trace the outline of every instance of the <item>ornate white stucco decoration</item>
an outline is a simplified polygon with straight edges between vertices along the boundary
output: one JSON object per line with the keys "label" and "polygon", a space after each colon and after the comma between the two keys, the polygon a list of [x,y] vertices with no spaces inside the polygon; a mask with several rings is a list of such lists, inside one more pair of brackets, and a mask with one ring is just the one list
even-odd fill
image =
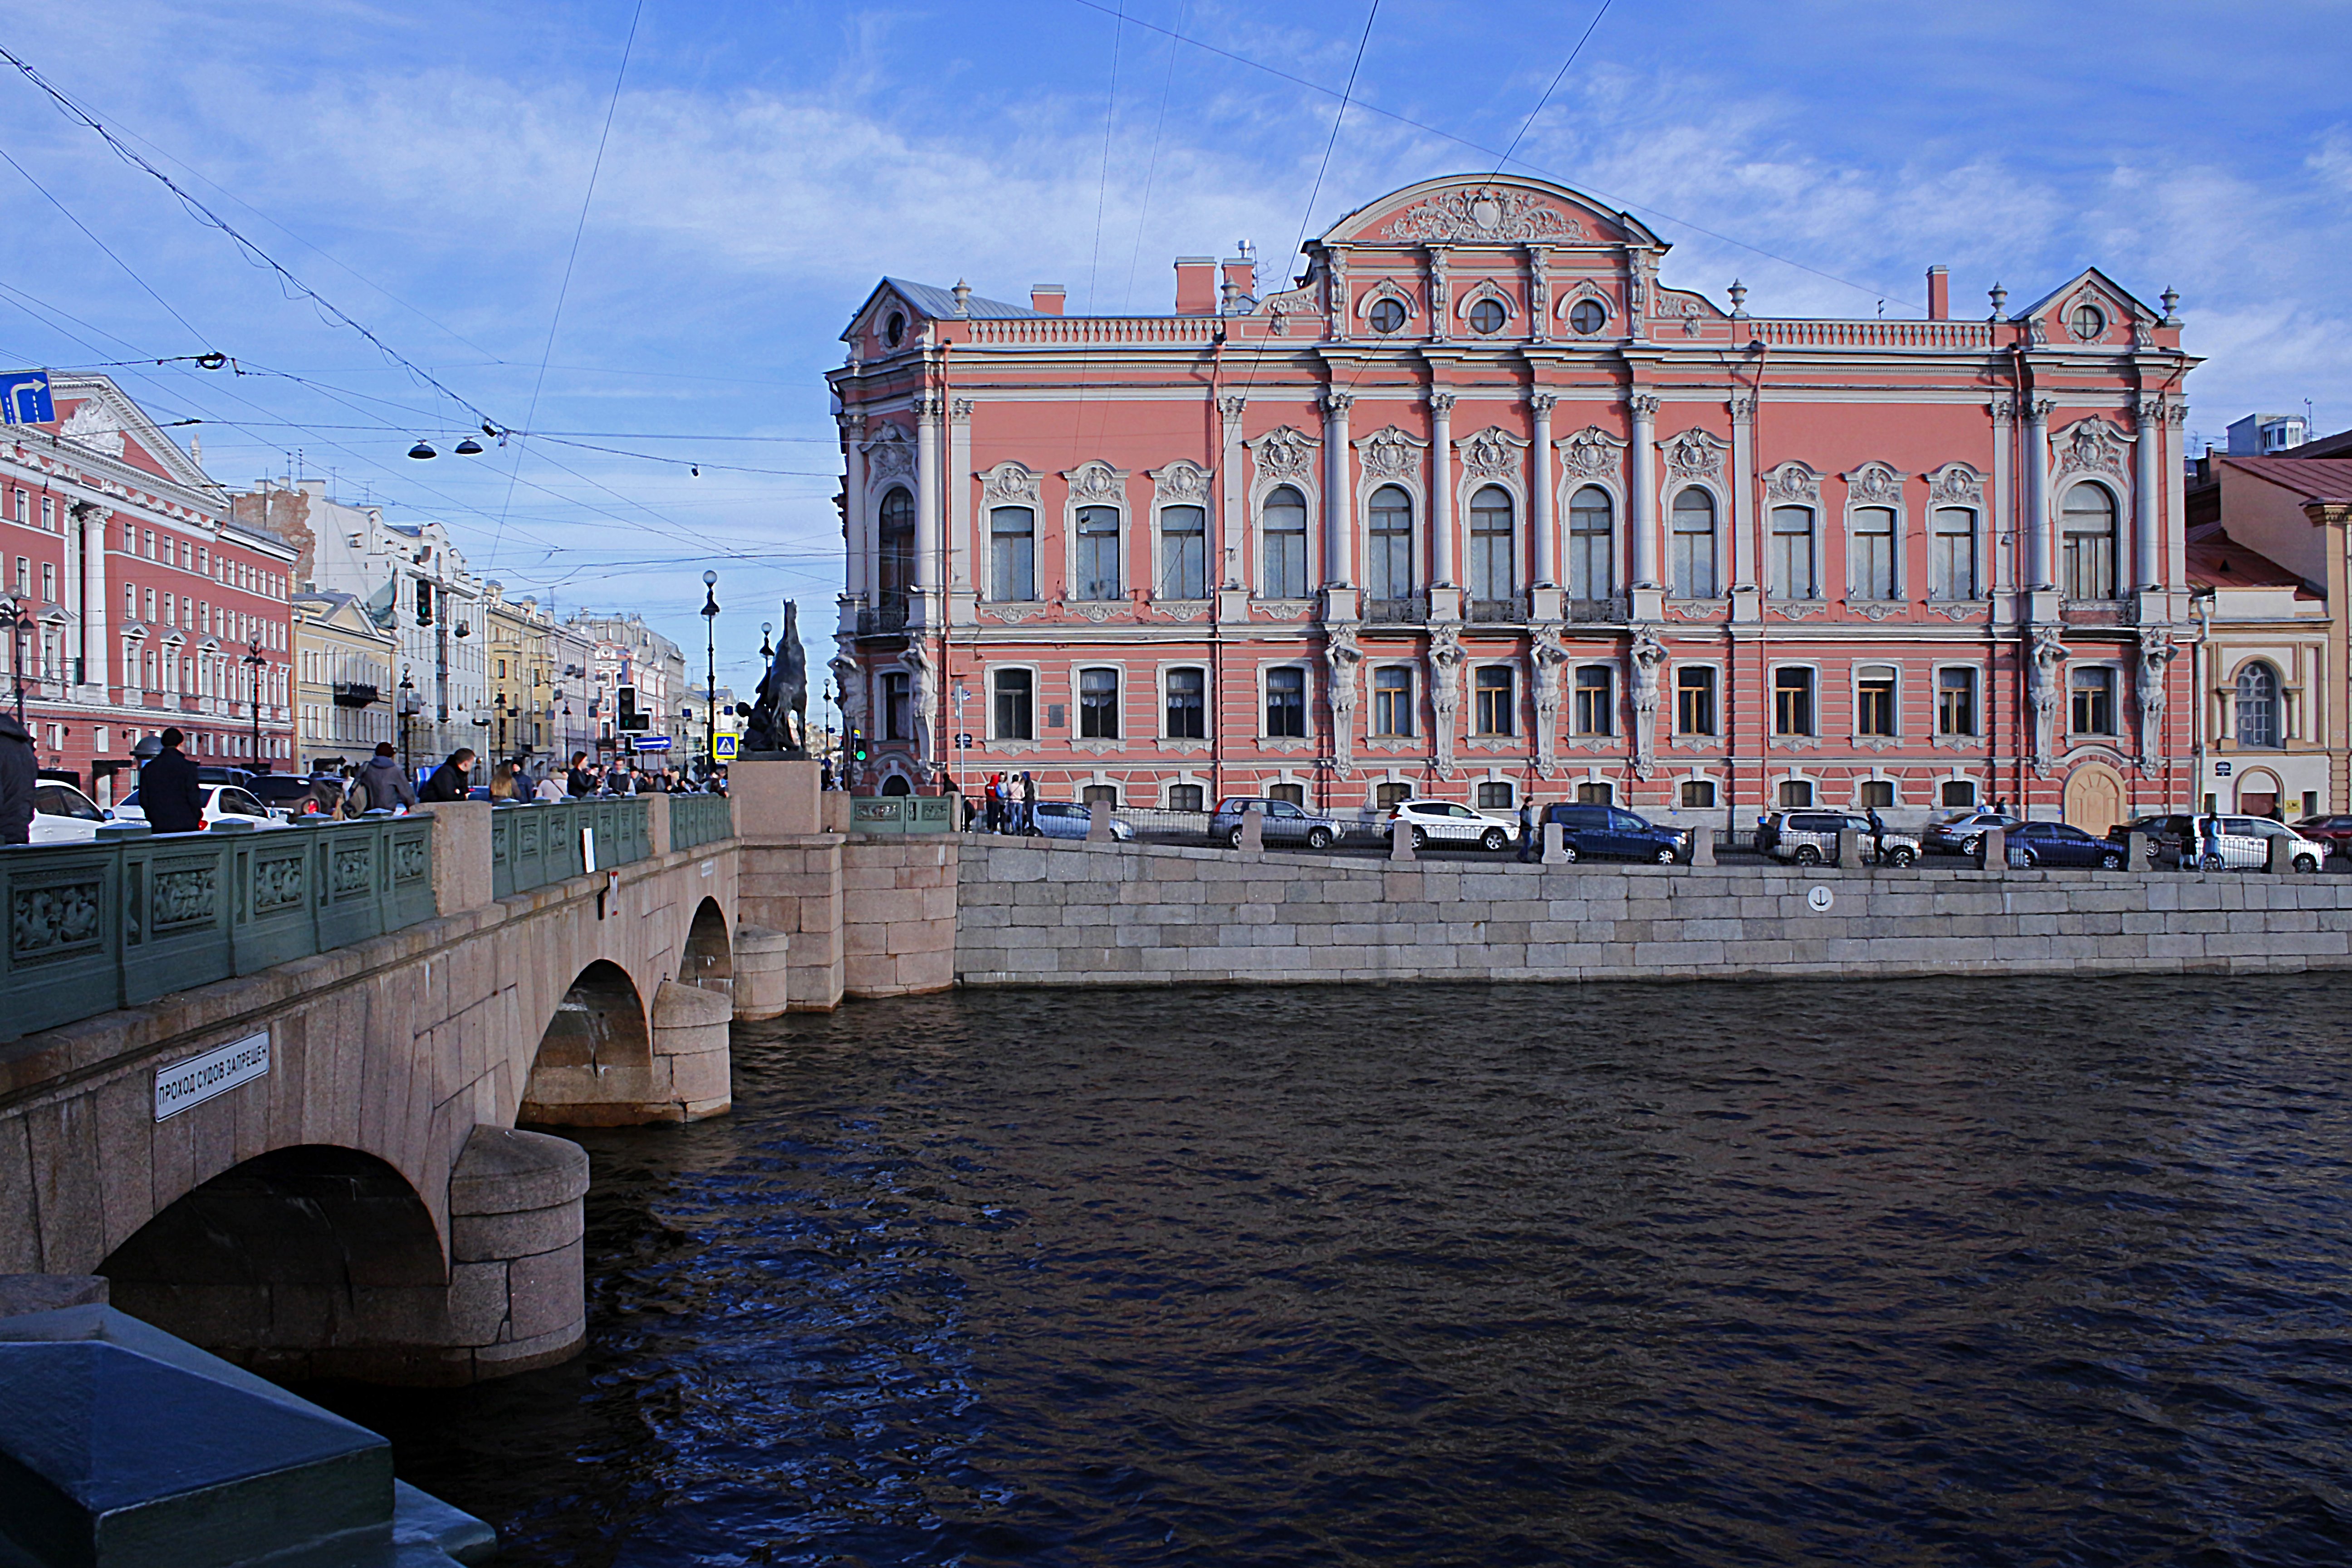
{"label": "ornate white stucco decoration", "polygon": [[1559,627],[1546,625],[1534,632],[1529,656],[1533,669],[1533,696],[1537,724],[1535,736],[1538,767],[1542,776],[1549,777],[1556,769],[1559,719],[1561,705],[1564,671],[1570,659]]}
{"label": "ornate white stucco decoration", "polygon": [[1157,499],[1163,503],[1201,505],[1206,503],[1210,491],[1210,476],[1207,471],[1187,459],[1180,459],[1153,474]]}
{"label": "ornate white stucco decoration", "polygon": [[1522,313],[1515,300],[1490,279],[1481,279],[1478,282],[1460,295],[1454,301],[1454,313],[1460,320],[1467,323],[1472,307],[1480,300],[1492,299],[1503,307],[1507,321],[1517,320]]}
{"label": "ornate white stucco decoration", "polygon": [[1636,626],[1628,653],[1634,712],[1634,762],[1636,776],[1647,780],[1654,765],[1654,741],[1660,682],[1659,672],[1668,658],[1667,649],[1650,626]]}
{"label": "ornate white stucco decoration", "polygon": [[1887,463],[1873,460],[1843,476],[1847,485],[1849,502],[1858,505],[1898,506],[1902,503],[1905,476]]}
{"label": "ornate white stucco decoration", "polygon": [[1929,500],[1937,504],[1981,506],[1986,476],[1966,462],[1954,461],[1929,474]]}
{"label": "ornate white stucco decoration", "polygon": [[1387,226],[1382,237],[1393,241],[1501,244],[1582,240],[1587,235],[1580,221],[1528,194],[1510,189],[1489,189],[1443,192],[1399,215]]}
{"label": "ornate white stucco decoration", "polygon": [[1083,464],[1065,476],[1067,481],[1070,499],[1074,504],[1121,504],[1126,500],[1123,476],[1108,463],[1094,459]]}
{"label": "ornate white stucco decoration", "polygon": [[1256,439],[1252,445],[1259,477],[1265,480],[1307,480],[1312,478],[1315,462],[1315,450],[1320,440],[1286,425]]}
{"label": "ornate white stucco decoration", "polygon": [[[866,730],[866,671],[850,649],[850,645],[844,643],[835,658],[829,661],[838,696],[836,700],[845,728]],[[845,786],[857,784],[856,763],[848,753],[850,748],[844,748],[842,765]]]}
{"label": "ornate white stucco decoration", "polygon": [[1530,444],[1499,426],[1490,426],[1456,441],[1465,474],[1473,479],[1517,478],[1522,470],[1519,452]]}
{"label": "ornate white stucco decoration", "polygon": [[1466,658],[1456,625],[1445,622],[1432,628],[1427,658],[1430,673],[1430,694],[1433,717],[1433,734],[1436,770],[1442,777],[1451,778],[1455,769],[1455,730],[1460,694],[1460,671]]}
{"label": "ornate white stucco decoration", "polygon": [[1040,497],[1040,477],[1017,460],[1007,460],[982,473],[982,492],[984,500],[991,504],[1038,506]]}
{"label": "ornate white stucco decoration", "polygon": [[1680,433],[1663,443],[1668,474],[1678,479],[1713,479],[1719,476],[1728,444],[1704,429],[1691,429]]}
{"label": "ornate white stucco decoration", "polygon": [[2143,769],[2150,767],[2162,752],[2161,742],[2167,705],[2165,683],[2168,668],[2179,652],[2168,629],[2159,625],[2141,628],[2136,675],[2135,690],[2140,715],[2137,762]]}
{"label": "ornate white stucco decoration", "polygon": [[910,637],[900,658],[912,678],[909,684],[913,716],[912,749],[918,760],[929,760],[934,751],[932,717],[936,709],[936,673],[922,637]]}
{"label": "ornate white stucco decoration", "polygon": [[1801,460],[1791,459],[1783,462],[1771,470],[1767,479],[1766,493],[1768,500],[1787,503],[1819,504],[1822,476]]}
{"label": "ornate white stucco decoration", "polygon": [[1381,278],[1358,299],[1353,312],[1357,319],[1369,321],[1370,313],[1374,305],[1381,300],[1395,300],[1404,310],[1407,321],[1420,318],[1423,312],[1415,298],[1391,279]]}
{"label": "ornate white stucco decoration", "polygon": [[77,405],[64,420],[59,432],[62,438],[119,458],[124,451],[125,436],[121,418],[98,397],[90,397]]}
{"label": "ornate white stucco decoration", "polygon": [[1617,315],[1617,306],[1608,292],[1589,279],[1580,281],[1574,288],[1562,292],[1552,312],[1562,321],[1567,321],[1579,303],[1589,300],[1598,304],[1604,313],[1604,320],[1599,331],[1605,331],[1609,322],[1614,321]]}
{"label": "ornate white stucco decoration", "polygon": [[1428,443],[1392,425],[1370,434],[1356,442],[1363,472],[1369,479],[1396,479],[1418,475],[1423,460],[1421,454]]}
{"label": "ornate white stucco decoration", "polygon": [[869,474],[875,480],[912,475],[915,466],[914,446],[896,425],[885,425],[881,430],[866,447]]}
{"label": "ornate white stucco decoration", "polygon": [[1333,738],[1335,761],[1342,777],[1353,776],[1354,716],[1358,705],[1362,656],[1352,624],[1342,622],[1327,626],[1325,657],[1329,700],[1333,713]]}
{"label": "ornate white stucco decoration", "polygon": [[2137,439],[2096,415],[2079,421],[2053,438],[2058,457],[2057,468],[2060,475],[2092,472],[2106,473],[2119,479],[2126,477],[2127,448]]}
{"label": "ornate white stucco decoration", "polygon": [[2031,664],[2029,696],[2033,720],[2032,763],[2039,775],[2047,776],[2053,748],[2054,722],[2063,695],[2063,664],[2070,656],[2059,626],[2042,626],[2034,629],[2030,655]]}
{"label": "ornate white stucco decoration", "polygon": [[1621,468],[1619,455],[1629,444],[1595,426],[1560,439],[1559,444],[1563,472],[1570,478],[1586,479],[1615,476]]}

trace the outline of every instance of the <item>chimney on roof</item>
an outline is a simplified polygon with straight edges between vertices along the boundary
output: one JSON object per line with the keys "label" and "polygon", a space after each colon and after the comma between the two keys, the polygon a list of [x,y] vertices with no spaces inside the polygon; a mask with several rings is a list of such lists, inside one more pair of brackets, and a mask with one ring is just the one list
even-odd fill
{"label": "chimney on roof", "polygon": [[1215,258],[1212,257],[1180,257],[1175,259],[1176,286],[1175,312],[1180,315],[1201,316],[1216,314]]}
{"label": "chimney on roof", "polygon": [[1228,313],[1239,310],[1244,299],[1254,300],[1256,284],[1255,258],[1245,253],[1227,259],[1222,263],[1223,307]]}
{"label": "chimney on roof", "polygon": [[1057,284],[1034,284],[1031,291],[1033,309],[1042,313],[1055,315],[1063,315],[1066,298],[1066,288]]}
{"label": "chimney on roof", "polygon": [[1940,264],[1929,267],[1927,273],[1927,317],[1932,321],[1944,321],[1949,318],[1948,276],[1948,268]]}

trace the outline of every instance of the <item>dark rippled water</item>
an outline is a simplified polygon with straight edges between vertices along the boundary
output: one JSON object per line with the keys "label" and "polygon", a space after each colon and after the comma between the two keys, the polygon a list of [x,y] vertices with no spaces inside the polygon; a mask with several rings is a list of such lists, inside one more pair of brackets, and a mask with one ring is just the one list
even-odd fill
{"label": "dark rippled water", "polygon": [[2334,1564],[2352,1560],[2346,1026],[2352,977],[2234,981],[972,994],[869,1005],[738,1031],[735,1114],[698,1127],[590,1133],[591,1350],[572,1365],[465,1393],[335,1397],[394,1437],[404,1475],[497,1524],[514,1563]]}

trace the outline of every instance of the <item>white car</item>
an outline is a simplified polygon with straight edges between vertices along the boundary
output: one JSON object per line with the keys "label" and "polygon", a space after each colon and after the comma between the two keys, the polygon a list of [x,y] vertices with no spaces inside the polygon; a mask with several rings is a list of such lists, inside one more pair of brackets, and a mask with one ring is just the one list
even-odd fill
{"label": "white car", "polygon": [[2241,869],[2265,869],[2269,864],[2271,838],[2283,838],[2292,841],[2290,864],[2294,871],[2308,874],[2321,870],[2328,850],[2325,843],[2306,838],[2284,824],[2265,818],[2238,816],[2213,816],[2195,818],[2197,840],[2193,849],[2184,849],[2184,859],[2203,870]]}
{"label": "white car", "polygon": [[34,814],[27,839],[32,845],[93,841],[100,826],[108,819],[107,815],[73,784],[41,779],[34,790]]}
{"label": "white car", "polygon": [[1418,849],[1433,842],[1475,845],[1490,852],[1500,851],[1512,844],[1515,829],[1492,817],[1454,803],[1433,800],[1412,799],[1398,804],[1391,812],[1391,822],[1402,821],[1411,826],[1412,845]]}
{"label": "white car", "polygon": [[[289,825],[272,816],[268,808],[249,792],[235,784],[200,784],[201,805],[200,827],[230,818],[250,820],[256,829],[284,827]],[[147,820],[136,790],[115,807],[117,819],[140,823]]]}

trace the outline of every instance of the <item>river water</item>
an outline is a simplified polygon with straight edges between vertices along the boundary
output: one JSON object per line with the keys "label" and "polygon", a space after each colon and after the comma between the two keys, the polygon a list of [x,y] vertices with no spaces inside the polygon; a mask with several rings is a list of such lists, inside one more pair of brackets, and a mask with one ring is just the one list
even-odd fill
{"label": "river water", "polygon": [[2352,977],[1710,985],[971,993],[870,1004],[736,1030],[734,1114],[693,1127],[588,1132],[591,1348],[570,1365],[468,1391],[328,1395],[394,1438],[403,1476],[493,1522],[513,1563],[2336,1564],[2352,1559],[2352,1249],[2345,1026]]}

